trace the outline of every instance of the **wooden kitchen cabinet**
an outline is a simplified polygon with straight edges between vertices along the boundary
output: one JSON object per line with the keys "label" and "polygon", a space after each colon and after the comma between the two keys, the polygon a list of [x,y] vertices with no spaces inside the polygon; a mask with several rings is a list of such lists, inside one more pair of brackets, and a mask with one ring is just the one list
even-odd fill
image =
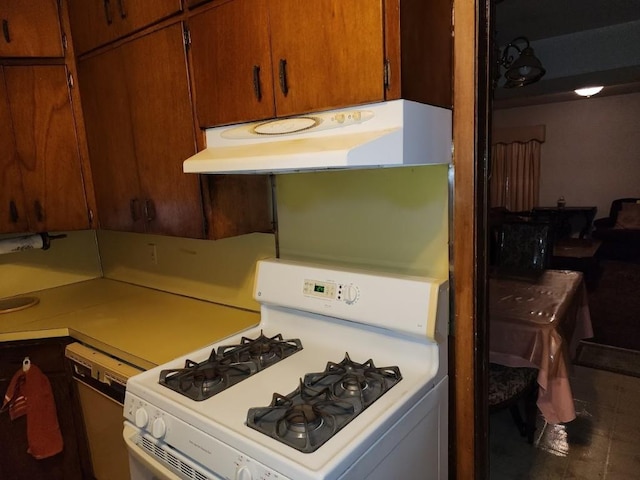
{"label": "wooden kitchen cabinet", "polygon": [[255,120],[384,100],[384,50],[382,1],[330,0],[315,3],[311,12],[305,2],[293,0],[238,0],[215,5],[189,18],[197,116],[201,127]]}
{"label": "wooden kitchen cabinet", "polygon": [[63,65],[16,65],[2,67],[3,83],[0,93],[3,98],[0,102],[0,118],[4,121],[0,141],[7,149],[1,152],[2,177],[0,198],[2,202],[0,224],[0,232],[34,232],[87,229],[91,227],[91,216],[86,198],[73,110],[70,98],[67,68]]}
{"label": "wooden kitchen cabinet", "polygon": [[180,0],[157,0],[144,2],[133,0],[69,0],[68,8],[73,39],[76,54],[80,55],[95,48],[130,34],[179,12],[182,10],[182,4]]}
{"label": "wooden kitchen cabinet", "polygon": [[16,480],[80,480],[92,477],[90,458],[85,437],[79,401],[73,383],[70,368],[65,364],[64,351],[65,345],[70,342],[71,338],[64,337],[53,339],[45,339],[5,342],[0,343],[0,394],[3,399],[14,373],[22,368],[23,359],[28,356],[33,365],[37,365],[47,377],[50,383],[55,402],[58,422],[62,434],[64,446],[61,453],[38,461],[27,452],[28,447],[26,421],[24,416],[11,421],[7,412],[0,413],[0,443],[2,450],[0,457],[0,478]]}
{"label": "wooden kitchen cabinet", "polygon": [[452,95],[452,13],[451,0],[327,0],[315,3],[310,11],[306,3],[293,0],[234,0],[203,6],[188,18],[197,116],[200,127],[237,123],[304,113],[366,103],[403,98],[450,108]]}
{"label": "wooden kitchen cabinet", "polygon": [[0,18],[2,30],[0,38],[0,57],[64,57],[63,41],[60,26],[57,0],[31,0],[27,1],[5,0],[0,0]]}
{"label": "wooden kitchen cabinet", "polygon": [[79,79],[97,203],[101,228],[124,231],[143,232],[197,238],[203,238],[203,213],[199,176],[182,173],[182,162],[196,152],[195,137],[182,24],[176,23],[78,62]]}

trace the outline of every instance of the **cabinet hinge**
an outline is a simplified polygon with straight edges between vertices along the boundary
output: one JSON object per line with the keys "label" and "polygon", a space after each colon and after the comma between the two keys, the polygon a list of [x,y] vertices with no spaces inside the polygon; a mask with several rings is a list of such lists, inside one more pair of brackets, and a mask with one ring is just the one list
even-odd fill
{"label": "cabinet hinge", "polygon": [[74,87],[74,80],[73,76],[71,72],[69,72],[67,73],[68,79],[68,85],[70,89]]}
{"label": "cabinet hinge", "polygon": [[88,222],[90,227],[94,226],[93,225],[94,219],[94,215],[92,209],[89,208],[87,214],[88,212]]}
{"label": "cabinet hinge", "polygon": [[391,69],[390,65],[390,61],[387,59],[384,60],[383,75],[383,82],[384,88],[385,90],[389,90],[390,86],[390,78],[391,74],[390,69]]}
{"label": "cabinet hinge", "polygon": [[191,38],[190,31],[187,25],[183,25],[183,29],[184,45],[188,50],[191,44]]}
{"label": "cabinet hinge", "polygon": [[68,42],[66,33],[62,33],[62,46],[64,51],[66,52],[68,48]]}

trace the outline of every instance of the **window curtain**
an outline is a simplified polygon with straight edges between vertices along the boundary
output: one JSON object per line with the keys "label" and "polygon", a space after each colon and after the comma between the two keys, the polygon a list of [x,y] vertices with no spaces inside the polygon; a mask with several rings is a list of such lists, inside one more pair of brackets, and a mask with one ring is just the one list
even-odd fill
{"label": "window curtain", "polygon": [[504,207],[511,211],[527,211],[538,205],[540,172],[541,145],[544,141],[544,126],[501,129],[494,130],[491,154],[491,175],[489,185],[489,203],[491,207]]}

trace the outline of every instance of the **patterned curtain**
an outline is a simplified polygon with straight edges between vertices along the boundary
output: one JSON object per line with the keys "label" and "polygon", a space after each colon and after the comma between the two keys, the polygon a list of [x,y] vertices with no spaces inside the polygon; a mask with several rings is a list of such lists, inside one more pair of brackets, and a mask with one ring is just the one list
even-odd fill
{"label": "patterned curtain", "polygon": [[526,143],[497,144],[492,146],[492,166],[490,184],[490,207],[504,206],[511,211],[527,211],[538,205],[540,166],[540,154],[541,146],[540,142],[533,140]]}
{"label": "patterned curtain", "polygon": [[491,152],[491,175],[489,185],[489,201],[490,207],[504,207],[511,211],[527,211],[538,205],[539,192],[541,145],[544,141],[545,133],[544,125],[543,126],[525,127],[501,129],[493,132],[494,143]]}

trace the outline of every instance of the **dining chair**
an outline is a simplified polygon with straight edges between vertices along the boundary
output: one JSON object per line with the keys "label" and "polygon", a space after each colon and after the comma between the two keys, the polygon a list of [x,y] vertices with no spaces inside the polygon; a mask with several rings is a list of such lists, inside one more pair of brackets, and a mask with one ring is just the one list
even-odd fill
{"label": "dining chair", "polygon": [[[537,381],[538,369],[525,367],[510,367],[493,363],[489,363],[489,413],[493,413],[508,407],[512,417],[521,435],[527,438],[528,443],[533,444],[536,427],[538,387]],[[523,420],[520,407],[520,403],[524,403],[524,420]]]}
{"label": "dining chair", "polygon": [[498,271],[514,273],[537,273],[549,268],[553,249],[553,235],[552,224],[545,222],[523,221],[514,221],[501,224],[498,234],[497,260],[496,264]]}

